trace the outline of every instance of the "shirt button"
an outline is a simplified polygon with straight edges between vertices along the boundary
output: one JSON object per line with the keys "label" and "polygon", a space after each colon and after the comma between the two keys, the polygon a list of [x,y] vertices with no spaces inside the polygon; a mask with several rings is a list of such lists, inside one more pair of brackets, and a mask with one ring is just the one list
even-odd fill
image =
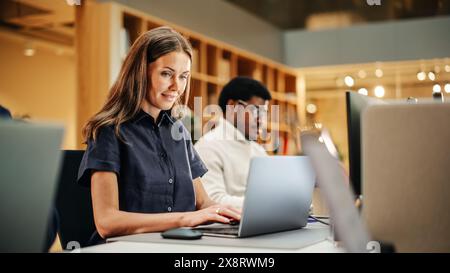
{"label": "shirt button", "polygon": [[172,184],[173,183],[173,179],[171,178],[168,180],[169,184]]}
{"label": "shirt button", "polygon": [[166,153],[162,152],[160,153],[160,157],[165,158],[166,157]]}
{"label": "shirt button", "polygon": [[172,208],[170,206],[167,208],[168,212],[171,212],[172,210]]}

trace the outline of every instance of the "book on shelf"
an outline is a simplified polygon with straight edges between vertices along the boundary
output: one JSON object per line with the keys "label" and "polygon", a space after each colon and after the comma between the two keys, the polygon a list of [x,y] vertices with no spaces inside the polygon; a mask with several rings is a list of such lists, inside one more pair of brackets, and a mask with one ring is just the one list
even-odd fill
{"label": "book on shelf", "polygon": [[295,106],[293,105],[287,105],[287,109],[286,122],[290,127],[295,127],[298,123],[298,119],[297,110]]}
{"label": "book on shelf", "polygon": [[218,76],[219,80],[226,83],[227,82],[231,79],[231,64],[229,60],[223,58],[219,58],[218,65]]}
{"label": "book on shelf", "polygon": [[208,99],[207,103],[208,105],[213,104],[218,104],[218,98],[216,92],[208,92],[208,96],[207,100]]}
{"label": "book on shelf", "polygon": [[289,136],[289,138],[286,144],[286,154],[291,155],[296,155],[299,153],[298,140],[296,140],[296,136],[297,137],[294,133],[294,135]]}
{"label": "book on shelf", "polygon": [[256,67],[253,71],[252,76],[253,79],[260,81],[262,81],[262,70],[257,68]]}
{"label": "book on shelf", "polygon": [[286,154],[285,153],[286,138],[284,137],[284,133],[282,132],[277,132],[279,133],[278,138],[278,145],[277,154],[282,155]]}
{"label": "book on shelf", "polygon": [[200,65],[199,54],[199,50],[197,48],[193,48],[192,65],[192,71],[196,72],[200,72]]}
{"label": "book on shelf", "polygon": [[278,102],[279,110],[279,121],[282,123],[287,123],[287,114],[285,103],[281,102]]}
{"label": "book on shelf", "polygon": [[287,101],[291,102],[295,104],[297,103],[297,97],[296,93],[292,92],[287,92],[289,93],[285,93],[284,95]]}

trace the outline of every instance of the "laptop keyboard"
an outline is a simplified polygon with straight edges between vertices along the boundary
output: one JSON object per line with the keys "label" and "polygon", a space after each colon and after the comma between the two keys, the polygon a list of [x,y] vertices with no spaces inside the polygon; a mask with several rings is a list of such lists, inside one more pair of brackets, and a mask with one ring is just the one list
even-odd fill
{"label": "laptop keyboard", "polygon": [[223,235],[238,235],[239,227],[240,226],[227,226],[229,227],[213,228],[197,228],[194,230],[198,230],[204,233],[225,234]]}

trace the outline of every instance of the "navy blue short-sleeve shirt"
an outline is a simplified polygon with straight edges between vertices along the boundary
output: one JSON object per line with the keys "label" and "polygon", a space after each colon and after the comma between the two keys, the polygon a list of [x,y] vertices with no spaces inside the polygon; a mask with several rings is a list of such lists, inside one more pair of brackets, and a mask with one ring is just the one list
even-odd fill
{"label": "navy blue short-sleeve shirt", "polygon": [[192,145],[190,134],[180,121],[175,120],[168,111],[162,111],[156,121],[148,114],[142,110],[132,119],[120,125],[120,134],[123,140],[119,139],[115,134],[113,125],[102,127],[99,131],[96,141],[89,140],[87,148],[79,168],[78,181],[81,185],[90,186],[92,171],[110,171],[117,174],[119,193],[119,204],[120,210],[131,212],[150,213],[195,211],[195,195],[192,180],[205,174],[207,169]]}

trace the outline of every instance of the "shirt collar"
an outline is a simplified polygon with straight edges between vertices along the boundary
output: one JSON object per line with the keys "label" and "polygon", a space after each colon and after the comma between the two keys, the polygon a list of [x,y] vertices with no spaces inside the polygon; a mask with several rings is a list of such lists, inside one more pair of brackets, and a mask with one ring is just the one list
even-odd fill
{"label": "shirt collar", "polygon": [[141,109],[140,109],[133,119],[133,123],[138,123],[145,120],[149,119],[150,120],[152,125],[159,127],[164,124],[171,124],[175,123],[175,119],[171,116],[171,110],[161,110],[157,119],[155,123],[155,121],[153,117]]}

